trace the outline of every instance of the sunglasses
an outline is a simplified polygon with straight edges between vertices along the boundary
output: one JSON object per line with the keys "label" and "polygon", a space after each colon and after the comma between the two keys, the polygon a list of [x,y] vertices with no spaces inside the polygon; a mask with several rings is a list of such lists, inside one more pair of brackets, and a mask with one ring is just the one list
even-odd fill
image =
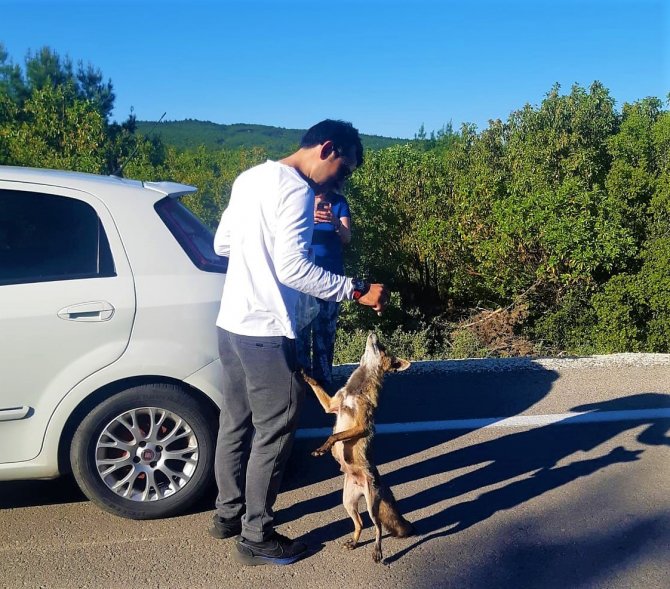
{"label": "sunglasses", "polygon": [[349,159],[348,157],[344,156],[340,150],[334,147],[334,152],[337,158],[341,160],[344,165],[340,167],[339,175],[344,179],[352,175],[356,168],[356,163]]}

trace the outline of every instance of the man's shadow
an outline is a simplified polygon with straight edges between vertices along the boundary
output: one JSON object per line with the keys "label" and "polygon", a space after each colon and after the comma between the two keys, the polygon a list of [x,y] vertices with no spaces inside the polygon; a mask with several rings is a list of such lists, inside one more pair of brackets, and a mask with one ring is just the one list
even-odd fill
{"label": "man's shadow", "polygon": [[[405,372],[386,377],[375,417],[376,424],[486,418],[514,415],[522,412],[539,401],[547,395],[558,375],[555,371],[543,369],[475,372],[455,371],[414,373],[412,368]],[[339,475],[339,467],[329,455],[315,459],[309,454],[324,441],[328,434],[324,434],[323,438],[297,440],[290,458],[282,487],[283,491],[305,487]],[[448,430],[428,433],[384,435],[376,436],[374,444],[376,465],[382,464],[406,457],[464,435],[468,431]],[[306,500],[279,511],[277,515],[278,521],[292,521],[308,514],[327,510],[341,503],[341,492],[337,491]],[[333,426],[335,416],[326,414],[309,390],[301,418],[300,428],[323,428],[329,431]],[[345,374],[333,388],[343,387]]]}
{"label": "man's shadow", "polygon": [[[424,542],[464,530],[490,517],[499,511],[513,508],[542,494],[611,465],[638,460],[641,450],[632,451],[619,447],[599,457],[574,461],[566,466],[556,467],[558,463],[578,451],[590,451],[618,435],[643,424],[649,425],[636,438],[644,445],[670,445],[668,434],[670,419],[641,419],[583,424],[579,417],[570,417],[556,424],[504,435],[491,440],[459,449],[397,469],[384,477],[384,481],[391,486],[420,480],[424,478],[482,464],[483,466],[399,501],[400,512],[408,513],[435,505],[485,487],[511,481],[506,485],[479,495],[476,499],[453,503],[446,508],[415,522],[420,538],[386,561],[391,563]],[[670,396],[656,393],[645,393],[609,401],[576,407],[574,411],[602,412],[664,407],[670,406]],[[334,526],[325,525],[308,533],[308,541],[324,542],[338,538],[350,531],[353,524],[345,517]],[[327,496],[329,506],[340,498],[331,493]],[[427,436],[435,442],[435,436]]]}

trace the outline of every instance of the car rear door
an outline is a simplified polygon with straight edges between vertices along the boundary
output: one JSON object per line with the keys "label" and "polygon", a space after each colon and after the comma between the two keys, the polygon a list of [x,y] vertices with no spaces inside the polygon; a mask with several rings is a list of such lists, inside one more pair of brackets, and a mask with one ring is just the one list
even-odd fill
{"label": "car rear door", "polygon": [[95,196],[79,191],[13,182],[0,182],[0,375],[0,463],[24,461],[36,457],[40,453],[47,424],[57,405],[74,386],[88,376],[118,359],[127,347],[135,314],[135,291],[129,262],[109,210]]}

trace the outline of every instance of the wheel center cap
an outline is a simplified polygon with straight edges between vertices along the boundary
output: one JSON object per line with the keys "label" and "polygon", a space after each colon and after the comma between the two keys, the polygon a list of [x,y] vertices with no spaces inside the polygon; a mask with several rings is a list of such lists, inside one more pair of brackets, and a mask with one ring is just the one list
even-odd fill
{"label": "wheel center cap", "polygon": [[141,455],[141,459],[146,462],[149,462],[154,460],[156,455],[156,453],[153,449],[146,448],[142,450]]}

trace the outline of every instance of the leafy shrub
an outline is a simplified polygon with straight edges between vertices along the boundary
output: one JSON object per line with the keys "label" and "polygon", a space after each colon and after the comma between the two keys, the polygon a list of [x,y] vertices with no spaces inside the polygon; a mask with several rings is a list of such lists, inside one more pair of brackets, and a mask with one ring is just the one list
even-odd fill
{"label": "leafy shrub", "polygon": [[484,358],[489,356],[489,352],[479,339],[475,333],[468,329],[456,329],[451,336],[451,348],[447,357],[453,359],[476,358]]}
{"label": "leafy shrub", "polygon": [[561,299],[557,308],[541,315],[529,330],[530,336],[536,347],[537,352],[544,355],[552,355],[564,352],[579,355],[590,355],[596,352],[595,336],[594,332],[597,322],[597,315],[591,303],[591,295],[586,289],[576,289],[567,293]]}
{"label": "leafy shrub", "polygon": [[643,253],[643,265],[638,275],[622,274],[614,276],[605,286],[603,292],[593,296],[593,304],[598,317],[598,322],[595,339],[598,350],[606,353],[613,352],[636,351],[667,352],[670,348],[670,237],[655,239]]}
{"label": "leafy shrub", "polygon": [[[389,333],[376,332],[381,341],[388,350],[396,356],[405,358],[409,360],[422,360],[435,358],[431,352],[432,342],[426,331],[418,332],[407,332],[399,328]],[[367,337],[369,332],[359,329],[351,331],[338,330],[337,334],[335,352],[335,364],[350,363],[358,363],[364,351]]]}

